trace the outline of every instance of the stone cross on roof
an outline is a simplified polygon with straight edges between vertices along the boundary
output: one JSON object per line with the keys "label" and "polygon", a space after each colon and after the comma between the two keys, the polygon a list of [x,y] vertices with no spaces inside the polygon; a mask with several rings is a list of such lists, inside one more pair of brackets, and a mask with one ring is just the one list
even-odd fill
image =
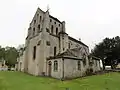
{"label": "stone cross on roof", "polygon": [[49,3],[47,6],[47,10],[48,12],[50,8],[49,7]]}

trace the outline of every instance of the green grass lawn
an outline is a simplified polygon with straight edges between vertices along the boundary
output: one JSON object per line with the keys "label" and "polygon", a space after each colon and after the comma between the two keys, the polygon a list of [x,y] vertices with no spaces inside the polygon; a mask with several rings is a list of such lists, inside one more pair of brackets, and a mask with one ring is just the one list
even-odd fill
{"label": "green grass lawn", "polygon": [[120,73],[109,73],[102,75],[97,75],[81,78],[76,79],[72,80],[64,81],[60,81],[55,79],[40,77],[31,76],[20,72],[0,72],[0,90],[67,90],[64,88],[70,88],[70,90],[120,90]]}

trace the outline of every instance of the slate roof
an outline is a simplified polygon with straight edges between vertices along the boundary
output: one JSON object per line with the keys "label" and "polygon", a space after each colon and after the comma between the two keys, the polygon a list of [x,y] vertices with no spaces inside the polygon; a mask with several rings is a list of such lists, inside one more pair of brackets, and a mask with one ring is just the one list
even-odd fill
{"label": "slate roof", "polygon": [[75,59],[80,60],[82,59],[78,57],[71,51],[75,49],[67,49],[65,52],[57,54],[56,56],[49,56],[51,57],[47,58],[48,60],[53,59],[60,58],[64,58]]}
{"label": "slate roof", "polygon": [[62,22],[56,18],[50,15],[49,16],[49,17],[55,20],[56,21],[57,21],[62,24]]}
{"label": "slate roof", "polygon": [[58,56],[69,56],[78,57],[74,55],[71,51],[71,49],[67,49],[66,51],[62,53],[57,55]]}

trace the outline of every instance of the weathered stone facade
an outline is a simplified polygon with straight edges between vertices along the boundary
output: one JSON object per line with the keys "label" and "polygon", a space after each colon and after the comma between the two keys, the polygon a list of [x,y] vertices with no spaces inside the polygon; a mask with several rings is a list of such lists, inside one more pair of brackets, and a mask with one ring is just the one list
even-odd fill
{"label": "weathered stone facade", "polygon": [[[71,78],[83,76],[88,68],[90,68],[88,56],[89,56],[89,50],[88,46],[83,43],[82,42],[71,37],[66,33],[65,22],[65,21],[62,22],[57,19],[49,14],[49,11],[44,12],[39,8],[38,8],[32,21],[30,24],[28,31],[28,33],[25,44],[25,50],[23,56],[20,57],[19,64],[23,64],[22,65],[18,65],[19,67],[18,71],[19,70],[26,72],[33,75],[40,76],[38,75],[52,76],[52,77],[61,79],[66,78]],[[94,60],[99,64],[97,65],[93,64],[91,68],[96,69],[92,71],[99,71],[100,69],[99,60]]]}
{"label": "weathered stone facade", "polygon": [[17,58],[18,65],[17,63],[15,66],[15,68],[16,70],[24,72],[24,68],[25,64],[24,66],[25,62],[24,64],[25,60],[24,62],[25,58],[25,53],[23,53],[23,54],[18,57],[20,58]]}

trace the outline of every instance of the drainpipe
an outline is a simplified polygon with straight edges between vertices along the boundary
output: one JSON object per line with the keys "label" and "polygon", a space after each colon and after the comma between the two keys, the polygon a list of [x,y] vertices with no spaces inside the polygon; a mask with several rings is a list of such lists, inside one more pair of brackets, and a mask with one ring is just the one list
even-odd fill
{"label": "drainpipe", "polygon": [[64,59],[62,57],[63,65],[62,70],[63,68],[62,75],[62,80],[64,80]]}

